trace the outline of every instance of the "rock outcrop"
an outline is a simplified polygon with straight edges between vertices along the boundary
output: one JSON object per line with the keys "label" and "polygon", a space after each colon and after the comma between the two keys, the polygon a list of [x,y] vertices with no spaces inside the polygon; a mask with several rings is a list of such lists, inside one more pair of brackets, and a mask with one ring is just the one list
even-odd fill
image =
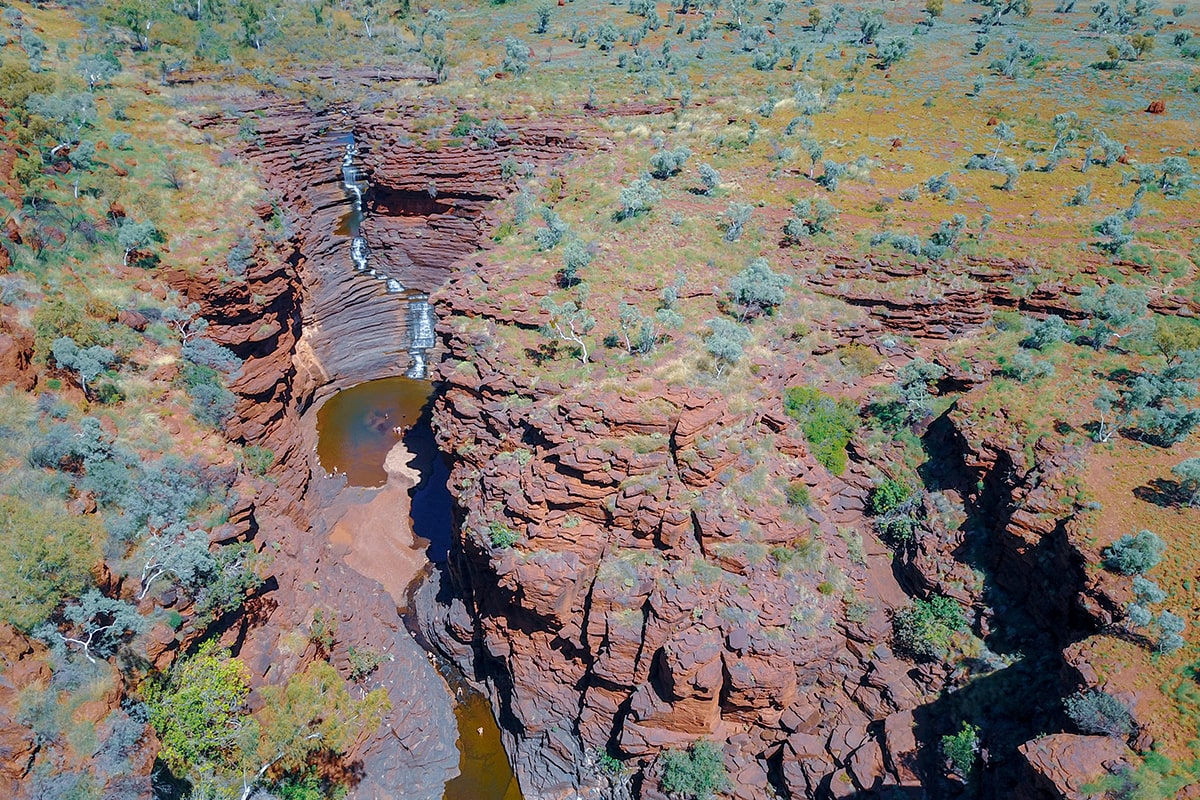
{"label": "rock outcrop", "polygon": [[1134,760],[1133,752],[1121,741],[1108,736],[1084,736],[1064,733],[1045,736],[1021,746],[1020,751],[1027,763],[1031,774],[1025,797],[1052,800],[1091,800],[1097,795],[1093,792],[1083,790],[1085,786],[1108,774],[1131,768]]}
{"label": "rock outcrop", "polygon": [[[905,600],[881,547],[871,540],[862,510],[871,483],[857,470],[837,479],[818,465],[776,399],[758,411],[737,411],[716,393],[656,384],[632,392],[579,393],[566,387],[521,381],[489,358],[496,352],[484,339],[463,335],[464,319],[484,323],[505,313],[480,300],[513,269],[479,265],[437,295],[448,352],[438,375],[447,388],[435,407],[434,424],[441,446],[456,459],[450,482],[461,510],[459,543],[449,571],[462,596],[447,609],[426,609],[426,627],[451,657],[477,656],[473,668],[487,679],[527,798],[564,797],[604,780],[591,766],[594,751],[614,752],[646,768],[661,750],[706,738],[720,742],[735,774],[735,797],[762,797],[771,790],[815,797],[835,784],[854,791],[913,783],[897,716],[921,703],[925,693],[883,647],[890,634],[888,611]],[[739,497],[739,485],[760,474],[804,481],[816,498],[808,513],[759,504]],[[502,545],[508,531],[520,534],[514,547]],[[641,796],[653,797],[651,773]]]}
{"label": "rock outcrop", "polygon": [[[1081,459],[1080,450],[1012,447],[1007,436],[980,436],[966,420],[972,388],[985,382],[979,375],[951,371],[946,389],[966,393],[958,405],[923,429],[945,502],[961,508],[967,522],[951,526],[930,497],[918,543],[892,560],[863,511],[872,483],[858,461],[840,478],[818,465],[778,399],[794,372],[782,364],[761,364],[762,394],[735,406],[714,391],[654,383],[581,389],[523,376],[505,362],[498,330],[539,325],[536,298],[496,299],[524,274],[522,266],[478,260],[435,294],[446,352],[437,374],[445,386],[432,420],[440,445],[455,461],[450,483],[459,507],[458,543],[446,572],[419,594],[423,631],[442,651],[487,682],[526,796],[564,799],[609,781],[595,766],[598,751],[618,756],[635,769],[634,789],[643,798],[661,797],[655,760],[660,751],[708,738],[721,744],[736,796],[839,797],[896,786],[953,795],[937,743],[964,711],[942,693],[985,675],[996,686],[1029,684],[1021,711],[990,726],[987,797],[1015,796],[1029,776],[1019,766],[1018,747],[1039,733],[1060,729],[1061,697],[1088,682],[1062,658],[1062,649],[1119,618],[1125,597],[1084,568],[1096,560],[1068,482]],[[1008,638],[1030,648],[1015,664],[986,651],[974,668],[910,662],[891,653],[891,613],[911,597],[953,596],[968,610],[974,633],[986,638],[997,625],[989,606],[1004,603]],[[1014,264],[971,262],[982,289],[951,302],[877,314],[880,301],[865,302],[879,325],[934,340],[980,324],[995,307],[1075,318],[1073,306],[1055,286],[1018,300],[995,287],[997,272]],[[787,507],[780,490],[763,485],[769,476],[780,483],[801,481],[814,501],[803,513]]]}

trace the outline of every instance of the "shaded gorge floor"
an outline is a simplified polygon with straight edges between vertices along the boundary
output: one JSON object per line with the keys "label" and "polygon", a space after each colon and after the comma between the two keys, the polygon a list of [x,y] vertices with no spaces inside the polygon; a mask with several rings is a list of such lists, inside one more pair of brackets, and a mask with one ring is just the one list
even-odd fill
{"label": "shaded gorge floor", "polygon": [[[380,581],[400,606],[405,605],[408,583],[432,563],[444,561],[449,550],[452,521],[451,497],[445,485],[449,472],[429,427],[429,410],[435,389],[430,382],[397,377],[367,382],[342,391],[328,399],[317,411],[317,452],[321,466],[330,476],[343,476],[345,488],[338,493],[338,519],[331,525],[331,541],[344,549],[346,563],[359,572]],[[434,662],[456,700],[454,715],[458,725],[459,775],[445,784],[444,800],[521,800],[521,793],[502,745],[500,732],[487,699],[450,663],[435,657]],[[401,531],[397,520],[405,521]]]}

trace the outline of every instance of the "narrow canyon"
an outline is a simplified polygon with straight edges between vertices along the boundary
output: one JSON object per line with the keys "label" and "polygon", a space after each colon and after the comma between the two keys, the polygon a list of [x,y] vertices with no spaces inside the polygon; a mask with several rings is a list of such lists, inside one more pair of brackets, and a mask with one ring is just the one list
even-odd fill
{"label": "narrow canyon", "polygon": [[[653,756],[702,735],[724,746],[736,797],[844,797],[892,786],[952,797],[954,784],[919,746],[942,732],[934,712],[958,677],[936,663],[915,667],[890,653],[891,613],[915,593],[937,590],[981,611],[1000,597],[1029,617],[1021,647],[1036,647],[1036,670],[996,663],[991,692],[1027,691],[1002,751],[990,754],[991,798],[1051,797],[1081,754],[1069,733],[1026,748],[1034,723],[1089,667],[1072,663],[1069,646],[1118,607],[1104,586],[1085,586],[1078,542],[1070,536],[1073,509],[1051,501],[1054,478],[1070,452],[1015,453],[999,441],[976,441],[954,406],[924,434],[939,450],[945,488],[965,505],[972,521],[954,534],[944,527],[896,562],[874,537],[864,508],[872,482],[857,458],[841,478],[820,467],[779,399],[798,365],[759,364],[766,400],[748,408],[713,391],[642,382],[598,393],[516,377],[488,331],[545,324],[535,296],[505,291],[522,276],[522,265],[489,260],[494,201],[512,191],[503,166],[514,157],[540,170],[609,146],[586,114],[507,122],[511,133],[491,149],[426,145],[411,122],[430,110],[417,101],[385,116],[343,108],[315,112],[290,100],[257,98],[194,121],[199,128],[228,131],[252,114],[256,133],[241,149],[278,200],[261,215],[278,215],[290,231],[285,269],[251,269],[246,285],[224,286],[198,275],[178,283],[212,323],[213,336],[247,360],[239,384],[239,436],[279,454],[273,485],[261,482],[246,501],[241,534],[275,550],[272,584],[238,632],[238,651],[263,680],[302,656],[280,635],[320,607],[336,613],[339,648],[370,643],[389,654],[377,677],[389,690],[393,708],[382,730],[359,748],[363,773],[355,797],[438,797],[458,766],[452,696],[419,641],[485,691],[525,798],[663,797]],[[433,381],[432,404],[378,426],[383,489],[357,489],[317,459],[317,412],[344,389],[404,375]],[[836,332],[843,344],[888,329],[936,340],[1003,307],[1070,314],[1058,286],[1023,297],[984,293],[907,309],[863,293],[842,298],[869,311],[867,326]],[[439,522],[442,553],[430,567],[410,525],[410,494],[445,456],[454,515]],[[765,473],[804,483],[813,499],[803,518],[747,503],[739,486]],[[916,270],[917,266],[843,258],[828,265],[826,290],[836,294],[841,275]],[[971,268],[983,278],[1022,267],[977,259]],[[985,582],[964,563],[968,546],[991,567]],[[519,531],[522,549],[494,547],[495,531]],[[605,771],[609,752],[632,758],[634,772]],[[945,377],[957,392],[971,387],[972,375]],[[770,441],[770,456],[743,446],[750,439]],[[421,448],[424,476],[408,464]],[[424,329],[436,318],[436,342]]]}

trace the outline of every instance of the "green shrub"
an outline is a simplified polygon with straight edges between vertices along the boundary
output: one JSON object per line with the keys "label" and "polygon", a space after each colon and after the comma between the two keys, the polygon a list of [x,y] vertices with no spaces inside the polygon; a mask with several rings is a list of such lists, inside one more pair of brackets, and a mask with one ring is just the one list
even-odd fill
{"label": "green shrub", "polygon": [[1023,317],[1019,312],[1011,311],[994,311],[991,320],[992,324],[997,330],[1005,332],[1022,332],[1026,330],[1026,325]]}
{"label": "green shrub", "polygon": [[388,658],[383,654],[371,648],[358,648],[352,645],[348,647],[347,657],[350,668],[349,678],[355,682],[361,681],[380,666]]}
{"label": "green shrub", "polygon": [[90,484],[101,487],[108,497],[122,509],[119,517],[110,518],[108,525],[110,533],[118,539],[131,540],[147,527],[162,531],[169,526],[187,522],[193,512],[202,508],[211,501],[213,492],[220,492],[215,476],[196,460],[186,461],[173,453],[156,460],[140,464],[138,469],[127,471],[101,469],[96,459],[87,458]]}
{"label": "green shrub", "polygon": [[195,609],[195,616],[199,625],[218,619],[242,606],[248,595],[264,583],[256,568],[256,557],[251,543],[243,542],[222,546],[214,552],[215,569],[207,584],[200,593]]}
{"label": "green shrub", "polygon": [[873,488],[868,498],[868,509],[872,515],[879,516],[895,510],[905,504],[912,496],[912,490],[906,485],[890,477],[885,477],[878,485]]}
{"label": "green shrub", "polygon": [[1156,619],[1159,634],[1156,640],[1156,650],[1160,653],[1170,653],[1184,647],[1185,641],[1181,634],[1186,627],[1186,622],[1183,618],[1168,611],[1162,611]]}
{"label": "green shrub", "polygon": [[650,173],[654,178],[665,180],[679,173],[687,160],[691,155],[691,151],[686,147],[680,147],[673,150],[660,150],[652,155],[650,161]]}
{"label": "green shrub", "polygon": [[242,452],[243,462],[247,470],[253,474],[260,476],[266,474],[275,463],[275,454],[268,448],[250,445],[243,448]]}
{"label": "green shrub", "polygon": [[671,749],[665,751],[658,757],[663,766],[662,787],[668,792],[681,795],[692,800],[705,800],[730,786],[720,749],[711,742],[701,740],[692,744],[687,751]]}
{"label": "green shrub", "polygon": [[516,544],[520,537],[518,533],[502,523],[497,521],[491,521],[488,526],[488,537],[492,547],[500,549],[509,548]]}
{"label": "green shrub", "polygon": [[71,516],[55,502],[3,496],[0,500],[0,618],[23,630],[30,630],[47,619],[65,599],[79,596],[91,581],[91,569],[102,560],[99,545],[102,537],[96,516]]}
{"label": "green shrub", "polygon": [[621,760],[603,751],[597,751],[597,765],[601,772],[611,776],[618,776],[625,770]]}
{"label": "green shrub", "polygon": [[876,525],[881,535],[890,541],[897,544],[910,542],[913,538],[923,511],[919,496],[907,485],[890,477],[885,477],[878,485],[874,487],[868,497],[867,509],[875,518]]}
{"label": "green shrub", "polygon": [[223,384],[219,372],[211,367],[190,362],[185,362],[182,375],[187,390],[192,399],[192,414],[199,421],[217,428],[222,427],[233,414],[237,398]]}
{"label": "green shrub", "polygon": [[81,348],[111,345],[113,340],[112,334],[105,323],[91,316],[84,308],[73,302],[60,298],[53,298],[41,304],[34,313],[32,321],[35,329],[35,359],[44,364],[50,356],[53,342],[62,337],[69,337]]}
{"label": "green shrub", "polygon": [[249,692],[249,676],[246,667],[212,642],[206,642],[194,656],[180,660],[167,681],[150,681],[143,685],[143,693],[150,710],[150,719],[161,743],[159,757],[174,774],[184,777],[193,771],[201,773],[218,765],[235,747]]}
{"label": "green shrub", "polygon": [[1081,732],[1088,734],[1101,734],[1124,737],[1133,730],[1133,721],[1129,709],[1117,699],[1103,690],[1091,689],[1073,694],[1064,699],[1064,706],[1068,716]]}
{"label": "green shrub", "polygon": [[1049,315],[1043,320],[1033,325],[1027,337],[1021,341],[1021,346],[1030,349],[1044,350],[1059,342],[1070,341],[1074,334],[1069,325],[1060,317],[1056,315]]}
{"label": "green shrub", "polygon": [[450,130],[450,136],[461,137],[469,135],[473,129],[482,126],[482,120],[468,113],[464,113]]}
{"label": "green shrub", "polygon": [[949,654],[954,634],[968,630],[966,618],[960,605],[951,598],[935,594],[927,600],[917,599],[907,608],[897,611],[893,619],[895,639],[898,646],[916,656],[933,659],[943,659]]}
{"label": "green shrub", "polygon": [[227,348],[206,337],[196,337],[182,344],[181,353],[186,361],[214,369],[224,374],[231,375],[240,369],[242,361],[237,355]]}
{"label": "green shrub", "polygon": [[1104,564],[1110,570],[1125,575],[1136,575],[1144,573],[1158,564],[1167,545],[1155,534],[1148,530],[1143,530],[1136,534],[1126,534],[1104,551]]}
{"label": "green shrub", "polygon": [[978,727],[969,724],[964,722],[958,733],[943,736],[940,743],[942,753],[948,761],[953,771],[964,778],[968,777],[974,768],[977,760],[979,748]]}
{"label": "green shrub", "polygon": [[789,505],[804,508],[809,507],[812,501],[810,491],[807,485],[801,481],[797,480],[789,482],[786,491],[786,497]]}
{"label": "green shrub", "polygon": [[1180,493],[1190,506],[1200,506],[1200,458],[1195,457],[1184,460],[1172,468],[1172,473],[1178,480]]}
{"label": "green shrub", "polygon": [[873,374],[880,366],[883,360],[872,348],[859,344],[851,344],[839,349],[839,361],[861,377]]}
{"label": "green shrub", "polygon": [[1030,354],[1024,351],[1018,351],[1009,358],[1002,356],[998,359],[1001,369],[1001,374],[1005,377],[1024,383],[1043,378],[1051,377],[1054,373],[1054,366],[1048,361],[1035,361]]}
{"label": "green shrub", "polygon": [[836,475],[843,474],[847,465],[846,448],[858,426],[858,421],[854,406],[847,401],[835,400],[816,388],[802,386],[789,388],[783,397],[786,413],[801,423],[802,430],[816,460]]}

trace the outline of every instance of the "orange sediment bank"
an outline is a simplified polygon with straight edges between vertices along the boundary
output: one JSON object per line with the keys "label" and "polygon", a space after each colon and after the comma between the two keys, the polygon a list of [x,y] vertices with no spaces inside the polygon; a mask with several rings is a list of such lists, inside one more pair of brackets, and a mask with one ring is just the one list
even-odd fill
{"label": "orange sediment bank", "polygon": [[413,534],[410,523],[410,491],[420,480],[420,474],[408,465],[413,456],[402,442],[397,442],[388,453],[384,465],[388,482],[368,502],[351,506],[332,528],[329,542],[342,551],[345,563],[360,574],[379,582],[399,606],[403,605],[408,585],[428,562],[425,552],[426,542]]}
{"label": "orange sediment bank", "polygon": [[367,382],[335,394],[317,411],[317,451],[323,469],[331,476],[344,476],[348,485],[331,511],[330,543],[348,566],[357,572],[380,583],[400,608],[405,601],[407,587],[428,561],[425,551],[428,542],[412,533],[410,492],[422,480],[419,472],[409,464],[415,458],[401,437],[416,423],[433,390],[430,383],[399,377]]}

